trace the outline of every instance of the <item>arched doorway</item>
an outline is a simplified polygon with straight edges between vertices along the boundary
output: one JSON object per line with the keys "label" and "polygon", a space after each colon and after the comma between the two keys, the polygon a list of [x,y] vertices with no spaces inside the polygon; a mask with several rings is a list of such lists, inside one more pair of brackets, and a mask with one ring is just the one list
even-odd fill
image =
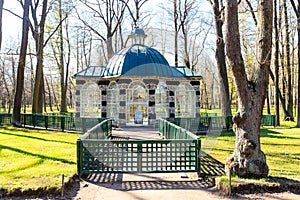
{"label": "arched doorway", "polygon": [[119,106],[120,102],[119,97],[119,88],[116,82],[114,81],[112,82],[111,82],[108,88],[107,95],[107,117],[114,119],[118,119],[119,117]]}
{"label": "arched doorway", "polygon": [[142,125],[148,125],[148,91],[143,83],[139,81],[135,81],[129,85],[129,87],[127,91],[127,125],[141,126]]}
{"label": "arched doorway", "polygon": [[155,93],[155,109],[156,119],[163,118],[168,118],[169,116],[169,105],[168,94],[168,90],[167,86],[165,82],[159,82],[159,83],[157,86]]}
{"label": "arched doorway", "polygon": [[176,91],[176,107],[175,111],[176,113],[176,117],[187,118],[194,118],[195,116],[196,111],[195,110],[196,106],[195,102],[195,92],[192,86],[188,83],[181,83],[178,87]]}
{"label": "arched doorway", "polygon": [[80,117],[92,117],[96,118],[101,117],[101,92],[99,89],[97,84],[92,82],[87,82],[89,83],[84,84],[80,92]]}

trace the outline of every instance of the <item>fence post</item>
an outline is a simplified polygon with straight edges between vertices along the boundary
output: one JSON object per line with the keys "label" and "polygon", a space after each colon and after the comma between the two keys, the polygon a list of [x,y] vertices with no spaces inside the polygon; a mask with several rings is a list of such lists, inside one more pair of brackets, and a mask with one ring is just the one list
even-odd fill
{"label": "fence post", "polygon": [[82,169],[82,157],[81,153],[82,155],[82,151],[83,145],[82,147],[82,142],[79,138],[77,141],[77,172],[80,178],[82,170],[81,167]]}
{"label": "fence post", "polygon": [[196,156],[197,162],[196,160],[197,168],[197,174],[199,179],[201,176],[201,142],[200,138],[197,139],[196,148]]}
{"label": "fence post", "polygon": [[64,131],[65,129],[65,116],[60,116],[61,120],[61,130]]}
{"label": "fence post", "polygon": [[34,128],[36,125],[36,114],[32,114],[32,124]]}
{"label": "fence post", "polygon": [[85,118],[81,118],[82,120],[82,131],[84,134],[87,130],[86,125],[86,119]]}
{"label": "fence post", "polygon": [[48,115],[43,116],[46,118],[44,118],[45,120],[45,127],[47,131],[48,127]]}

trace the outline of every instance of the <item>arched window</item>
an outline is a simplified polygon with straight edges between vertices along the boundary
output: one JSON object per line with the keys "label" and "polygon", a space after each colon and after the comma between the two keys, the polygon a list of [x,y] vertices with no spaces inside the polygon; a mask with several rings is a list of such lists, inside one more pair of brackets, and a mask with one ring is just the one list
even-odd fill
{"label": "arched window", "polygon": [[80,93],[80,116],[83,117],[93,117],[98,118],[96,117],[101,117],[101,96],[100,91],[97,84],[95,83],[87,83],[83,85],[83,86]]}
{"label": "arched window", "polygon": [[114,118],[115,119],[119,118],[119,88],[116,82],[111,82],[108,88],[107,95],[108,114],[109,119],[110,118]]}
{"label": "arched window", "polygon": [[176,93],[176,117],[195,117],[195,91],[194,91],[192,86],[188,83],[181,83],[178,87]]}
{"label": "arched window", "polygon": [[135,81],[130,84],[128,89],[127,90],[127,124],[138,124],[147,125],[148,123],[148,91],[145,86],[144,83],[139,81]]}
{"label": "arched window", "polygon": [[163,82],[159,82],[159,83],[155,92],[155,107],[156,119],[161,118],[165,118],[169,117],[169,112],[168,107],[169,109],[168,102],[168,92],[167,85]]}

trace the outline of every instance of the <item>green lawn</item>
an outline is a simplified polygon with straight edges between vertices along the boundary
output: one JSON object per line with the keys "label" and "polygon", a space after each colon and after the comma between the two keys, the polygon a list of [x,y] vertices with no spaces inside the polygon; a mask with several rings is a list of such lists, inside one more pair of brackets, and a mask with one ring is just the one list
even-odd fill
{"label": "green lawn", "polygon": [[15,128],[9,126],[5,127],[0,127],[0,189],[13,190],[20,187],[22,191],[29,189],[61,187],[62,175],[63,173],[67,182],[76,172],[76,141],[79,136],[79,134],[66,133],[51,131],[29,129]]}
{"label": "green lawn", "polygon": [[[6,127],[0,127],[0,189],[13,190],[20,187],[22,190],[44,188],[60,188],[61,184],[61,177],[64,173],[66,181],[76,173],[76,141],[80,134],[65,133],[53,131],[16,128],[8,126]],[[270,170],[270,175],[275,176],[279,176],[293,179],[300,180],[300,128],[288,128],[281,127],[277,128],[262,128],[261,141],[262,149],[266,154],[268,163]],[[209,153],[215,158],[224,163],[226,159],[233,151],[235,139],[235,135],[231,132],[224,132],[215,143],[211,143],[213,148]],[[204,139],[202,143],[206,143]]]}
{"label": "green lawn", "polygon": [[[284,177],[297,180],[300,180],[300,128],[290,128],[284,127],[274,128],[261,128],[261,146],[262,150],[266,155],[267,161],[270,171],[270,176],[275,176]],[[225,163],[227,157],[233,152],[235,140],[235,136],[233,132],[224,132],[218,139],[213,148],[210,152],[211,156],[212,156],[223,163]]]}

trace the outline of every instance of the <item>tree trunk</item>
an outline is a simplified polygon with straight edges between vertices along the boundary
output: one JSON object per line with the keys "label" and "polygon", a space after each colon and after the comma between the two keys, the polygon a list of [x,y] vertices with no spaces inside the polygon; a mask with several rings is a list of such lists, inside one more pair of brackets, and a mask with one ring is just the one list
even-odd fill
{"label": "tree trunk", "polygon": [[26,62],[26,57],[28,41],[29,21],[28,22],[29,16],[29,10],[30,0],[25,0],[23,8],[24,9],[23,18],[22,38],[21,47],[18,66],[17,75],[17,83],[14,101],[14,105],[12,119],[12,125],[16,126],[20,126],[21,125],[20,120],[20,115],[24,85],[24,73]]}
{"label": "tree trunk", "polygon": [[109,34],[108,33],[106,42],[107,52],[107,57],[108,59],[106,60],[109,60],[114,54],[112,41],[113,39],[113,35]]}
{"label": "tree trunk", "polygon": [[260,140],[260,125],[262,117],[262,112],[266,96],[269,77],[269,70],[271,57],[272,39],[272,20],[273,4],[272,0],[258,0],[258,6],[257,10],[258,22],[256,36],[256,44],[255,48],[256,52],[256,57],[253,72],[254,73],[253,80],[248,80],[241,51],[238,17],[238,5],[237,0],[226,0],[225,10],[226,26],[226,46],[227,54],[230,66],[231,66],[237,90],[239,109],[233,118],[234,126],[234,131],[236,135],[236,139],[235,148],[232,156],[227,159],[226,164],[226,171],[232,170],[233,173],[241,177],[264,177],[268,175],[269,170],[266,161],[265,154],[261,151]]}
{"label": "tree trunk", "polygon": [[270,107],[270,102],[269,89],[267,91],[266,101],[267,105],[266,104],[267,110],[267,114],[270,115],[271,114]]}
{"label": "tree trunk", "polygon": [[221,95],[221,114],[224,116],[232,116],[231,108],[231,104],[229,92],[229,88],[227,72],[225,53],[225,46],[224,42],[222,26],[223,26],[223,22],[221,18],[220,5],[220,4],[219,0],[214,0],[212,5],[214,14],[215,25],[216,31],[216,50],[215,57],[217,62],[217,66],[219,74],[219,78]]}
{"label": "tree trunk", "polygon": [[179,31],[178,20],[177,1],[178,0],[173,0],[173,14],[174,30],[174,57],[175,67],[178,67],[178,35]]}
{"label": "tree trunk", "polygon": [[191,69],[191,65],[189,56],[188,45],[188,35],[185,25],[182,25],[181,27],[183,35],[184,41],[184,62],[186,67],[190,69]]}
{"label": "tree trunk", "polygon": [[60,42],[59,53],[59,57],[60,59],[58,64],[60,69],[60,74],[61,92],[61,105],[60,111],[63,113],[67,112],[66,98],[66,94],[65,81],[68,81],[66,80],[65,79],[65,72],[64,53],[64,48],[63,29],[63,25],[62,20],[63,22],[62,9],[62,4],[61,0],[59,0],[59,19],[61,23],[59,29],[59,38]]}
{"label": "tree trunk", "polygon": [[[300,127],[300,19],[298,16],[297,22],[297,28],[298,44],[298,100],[297,117],[297,127]],[[300,0],[298,0],[298,8],[297,6],[298,15],[299,17],[300,15]]]}
{"label": "tree trunk", "polygon": [[1,51],[2,41],[2,20],[3,22],[2,18],[3,14],[2,16],[3,12],[3,10],[4,0],[0,0],[0,49]]}
{"label": "tree trunk", "polygon": [[279,91],[280,93],[279,84],[279,38],[277,20],[278,20],[277,9],[277,0],[274,0],[274,31],[275,37],[274,35],[275,41],[275,46],[274,59],[275,77],[275,81],[274,79],[275,85],[275,124],[276,126],[280,126],[280,118],[279,107],[280,109],[279,102]]}
{"label": "tree trunk", "polygon": [[65,111],[63,112],[67,112],[67,95],[68,85],[69,73],[69,69],[71,57],[71,47],[69,35],[68,28],[68,21],[66,24],[66,38],[68,50],[67,56],[66,69],[65,78],[64,78],[65,80],[64,91],[63,95]]}
{"label": "tree trunk", "polygon": [[286,0],[283,0],[284,17],[285,25],[285,48],[286,54],[285,52],[286,60],[287,78],[287,93],[286,98],[288,115],[286,119],[287,120],[289,120],[294,121],[293,110],[293,97],[292,78],[291,72],[290,47],[290,41],[289,26],[288,11]]}
{"label": "tree trunk", "polygon": [[52,98],[50,86],[47,78],[45,78],[45,83],[46,81],[48,95],[49,101],[49,107],[51,112],[53,112],[53,108],[51,107],[53,107]]}
{"label": "tree trunk", "polygon": [[47,10],[47,0],[43,0],[43,7],[41,16],[41,20],[39,26],[39,32],[37,38],[37,58],[36,71],[34,88],[33,95],[33,99],[32,112],[35,113],[42,113],[43,103],[43,94],[44,90],[43,85],[44,87],[43,80],[43,63],[44,35],[44,30],[46,18]]}

